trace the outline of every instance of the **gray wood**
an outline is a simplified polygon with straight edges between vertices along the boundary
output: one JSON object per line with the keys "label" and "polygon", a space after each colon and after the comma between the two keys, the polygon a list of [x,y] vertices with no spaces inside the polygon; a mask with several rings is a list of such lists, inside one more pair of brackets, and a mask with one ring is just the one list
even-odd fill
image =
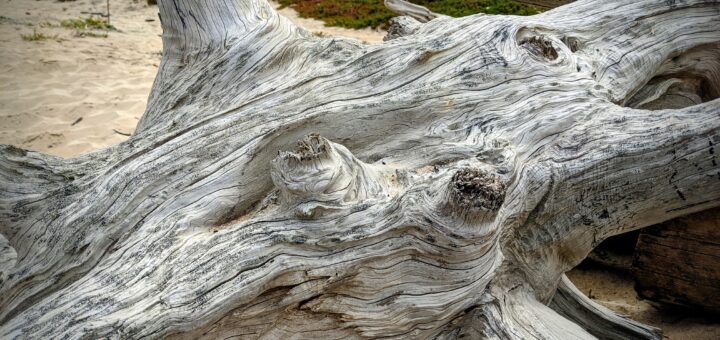
{"label": "gray wood", "polygon": [[[604,310],[585,308],[570,313],[595,313],[598,317],[565,318],[570,307],[548,307],[564,274],[607,237],[720,205],[720,171],[714,147],[720,140],[720,62],[714,58],[720,46],[720,4],[716,1],[579,1],[533,17],[477,15],[463,18],[437,18],[408,30],[379,46],[348,39],[316,37],[280,16],[263,0],[166,0],[159,3],[163,29],[164,56],[144,116],[127,142],[70,160],[0,145],[0,334],[1,338],[221,338],[455,338],[464,334],[477,338],[507,339],[611,337],[605,330],[628,326]],[[694,89],[700,101],[653,110],[626,107],[671,99]],[[594,327],[575,324],[582,319],[608,323]],[[658,338],[652,328],[640,327],[646,338]]]}
{"label": "gray wood", "polygon": [[709,315],[720,314],[720,209],[713,209],[668,221],[653,227],[645,228],[640,232],[631,267],[635,283],[634,287],[640,297],[666,304],[680,305],[689,309],[706,311]]}
{"label": "gray wood", "polygon": [[558,287],[557,291],[550,304],[551,308],[570,320],[576,323],[589,332],[603,339],[662,339],[662,334],[660,329],[641,324],[623,315],[618,314],[597,303],[586,296],[574,286],[567,276],[563,275]]}
{"label": "gray wood", "polygon": [[384,0],[385,7],[397,14],[404,16],[410,17],[422,23],[427,22],[436,18],[447,17],[447,16],[433,12],[423,6],[418,5],[407,1],[401,0]]}

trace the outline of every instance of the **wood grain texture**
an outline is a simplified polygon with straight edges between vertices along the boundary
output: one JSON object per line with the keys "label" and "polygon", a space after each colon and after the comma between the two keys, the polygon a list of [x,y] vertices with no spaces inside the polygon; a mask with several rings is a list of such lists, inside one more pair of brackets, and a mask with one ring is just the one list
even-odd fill
{"label": "wood grain texture", "polygon": [[531,5],[543,9],[549,9],[553,8],[573,2],[575,0],[513,0],[516,2]]}
{"label": "wood grain texture", "polygon": [[[164,57],[145,112],[133,136],[124,143],[70,160],[1,145],[0,151],[0,266],[0,338],[138,338],[142,337],[339,338],[453,338],[464,334],[495,339],[612,337],[604,330],[629,328],[628,323],[593,307],[570,313],[594,313],[610,327],[587,327],[548,307],[563,276],[605,238],[720,205],[720,171],[713,148],[720,142],[720,101],[716,98],[720,61],[690,56],[715,54],[720,42],[720,4],[716,1],[579,1],[533,17],[478,15],[462,18],[437,18],[424,24],[405,19],[407,30],[383,44],[369,45],[350,39],[316,37],[282,18],[263,0],[166,1],[159,2],[164,35]],[[678,78],[684,85],[699,81],[699,103],[652,111],[624,106],[633,99],[643,103],[663,97],[660,78]],[[645,331],[644,337],[657,338],[655,331]]]}
{"label": "wood grain texture", "polygon": [[720,312],[720,240],[720,210],[715,209],[680,218],[645,229],[640,233],[633,262],[632,272],[636,282],[636,289],[639,295],[648,299],[679,305],[697,307],[713,312]]}
{"label": "wood grain texture", "polygon": [[423,23],[437,18],[448,17],[444,15],[440,14],[431,11],[425,7],[406,1],[402,0],[384,0],[384,4],[388,9],[397,14],[402,16],[406,16],[416,20]]}
{"label": "wood grain texture", "polygon": [[620,315],[597,303],[588,297],[573,285],[567,276],[563,276],[558,287],[556,294],[550,304],[551,307],[560,314],[579,325],[589,332],[597,335],[602,338],[611,339],[637,339],[658,338],[662,337],[661,330],[656,328],[641,324],[622,315]]}

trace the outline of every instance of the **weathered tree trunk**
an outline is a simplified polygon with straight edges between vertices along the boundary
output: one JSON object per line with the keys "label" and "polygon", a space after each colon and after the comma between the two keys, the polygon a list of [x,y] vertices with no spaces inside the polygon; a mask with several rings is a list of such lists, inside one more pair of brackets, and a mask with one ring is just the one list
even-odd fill
{"label": "weathered tree trunk", "polygon": [[641,297],[662,302],[700,309],[716,314],[720,314],[720,208],[676,219],[645,229],[640,233],[632,265],[632,272],[636,282],[635,288]]}
{"label": "weathered tree trunk", "polygon": [[438,18],[425,24],[401,19],[395,24],[417,26],[383,45],[369,45],[343,38],[317,38],[281,17],[263,0],[160,1],[164,47],[163,60],[145,113],[130,140],[110,148],[68,160],[6,146],[0,150],[0,333],[2,338],[138,338],[142,337],[351,338],[523,338],[659,337],[657,330],[617,316],[583,297],[563,275],[606,237],[720,205],[720,170],[714,149],[720,138],[720,4],[716,1],[581,1],[532,17],[478,15],[462,18]]}
{"label": "weathered tree trunk", "polygon": [[570,3],[575,0],[515,0],[515,2],[531,5],[543,9],[551,9],[563,5]]}
{"label": "weathered tree trunk", "polygon": [[403,16],[406,16],[413,19],[423,23],[430,21],[437,18],[448,17],[440,14],[435,13],[424,7],[407,1],[401,0],[384,0],[385,7],[394,12]]}

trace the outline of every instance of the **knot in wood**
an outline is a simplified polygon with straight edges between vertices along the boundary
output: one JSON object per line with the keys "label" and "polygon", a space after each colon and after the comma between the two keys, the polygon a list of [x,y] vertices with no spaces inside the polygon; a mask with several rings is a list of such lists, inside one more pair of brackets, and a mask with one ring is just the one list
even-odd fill
{"label": "knot in wood", "polygon": [[310,134],[297,142],[296,148],[293,153],[287,153],[288,160],[294,160],[298,162],[301,162],[319,158],[324,155],[327,155],[329,147],[327,140],[318,134]]}
{"label": "knot in wood", "polygon": [[472,208],[490,211],[498,211],[504,200],[506,187],[502,180],[498,175],[479,169],[466,168],[458,171],[454,174],[450,183],[450,194],[452,203],[458,207],[467,208]]}
{"label": "knot in wood", "polygon": [[388,184],[383,180],[384,176],[375,169],[359,160],[344,146],[332,142],[316,134],[311,134],[298,141],[294,152],[279,152],[278,156],[272,161],[271,176],[272,180],[280,192],[280,203],[296,211],[296,217],[305,218],[317,217],[322,212],[339,208],[343,205],[363,200],[369,197],[380,197],[384,195],[384,188]]}
{"label": "knot in wood", "polygon": [[337,153],[331,142],[317,134],[311,134],[298,141],[294,152],[279,152],[278,157],[274,160],[271,175],[274,182],[288,197],[296,197],[292,200],[307,198],[330,193],[336,193],[340,188],[344,188],[352,181],[352,177],[347,175],[353,172],[342,169],[349,167]]}
{"label": "knot in wood", "polygon": [[524,39],[520,41],[519,45],[529,51],[532,55],[543,58],[549,60],[556,60],[558,57],[558,53],[554,47],[551,40],[544,36],[540,35],[541,36],[533,36]]}

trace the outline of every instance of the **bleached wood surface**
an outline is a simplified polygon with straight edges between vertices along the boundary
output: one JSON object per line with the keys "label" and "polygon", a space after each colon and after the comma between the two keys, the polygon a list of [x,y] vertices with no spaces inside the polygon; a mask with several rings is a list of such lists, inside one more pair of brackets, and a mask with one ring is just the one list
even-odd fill
{"label": "bleached wood surface", "polygon": [[397,14],[403,16],[410,17],[422,23],[427,22],[434,19],[439,18],[448,17],[441,14],[435,13],[424,7],[419,5],[414,4],[410,2],[402,0],[384,0],[385,7]]}
{"label": "bleached wood surface", "polygon": [[[657,330],[624,320],[582,299],[563,276],[606,237],[720,205],[720,171],[714,146],[720,142],[720,1],[581,1],[532,17],[478,15],[462,18],[438,18],[423,24],[404,19],[395,22],[415,27],[379,46],[346,39],[316,37],[283,19],[263,0],[160,1],[164,45],[163,60],[146,111],[131,139],[117,146],[68,160],[6,146],[0,148],[0,337],[5,338],[221,338],[460,338],[588,338],[628,334],[657,339]],[[548,306],[562,282],[558,300]]]}

